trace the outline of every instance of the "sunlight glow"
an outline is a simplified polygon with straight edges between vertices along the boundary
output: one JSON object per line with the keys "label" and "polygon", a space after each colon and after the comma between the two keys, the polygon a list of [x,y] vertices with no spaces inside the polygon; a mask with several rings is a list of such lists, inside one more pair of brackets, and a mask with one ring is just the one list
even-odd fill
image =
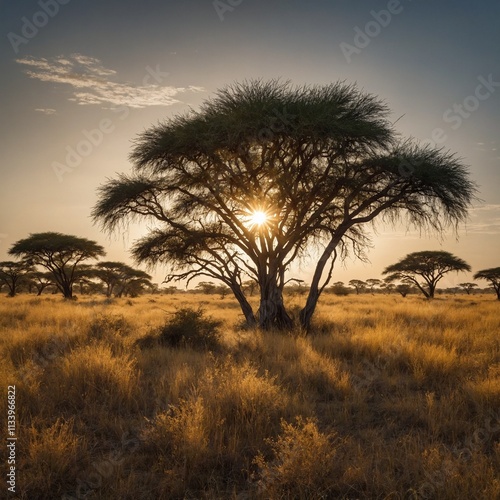
{"label": "sunlight glow", "polygon": [[261,211],[254,211],[251,216],[250,223],[255,226],[260,226],[266,223],[268,218],[267,214]]}

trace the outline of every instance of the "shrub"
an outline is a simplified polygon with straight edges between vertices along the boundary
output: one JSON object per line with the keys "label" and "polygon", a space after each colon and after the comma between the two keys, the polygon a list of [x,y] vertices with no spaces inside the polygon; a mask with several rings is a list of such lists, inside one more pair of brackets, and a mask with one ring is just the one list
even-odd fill
{"label": "shrub", "polygon": [[219,344],[219,339],[220,335],[219,328],[223,323],[205,315],[205,311],[201,308],[196,309],[188,308],[183,308],[174,313],[173,317],[160,329],[160,342],[173,347],[190,347],[196,349],[216,349]]}
{"label": "shrub", "polygon": [[63,493],[76,484],[80,470],[88,461],[88,455],[86,449],[88,445],[85,440],[78,436],[73,429],[73,420],[66,421],[59,419],[52,425],[38,430],[33,424],[30,429],[26,429],[26,433],[29,437],[29,449],[24,452],[27,458],[21,457],[22,474],[19,475],[19,488],[22,492],[20,498],[28,498],[47,499],[60,498]]}
{"label": "shrub", "polygon": [[282,421],[282,433],[274,440],[268,440],[272,448],[274,457],[271,461],[266,461],[263,455],[259,454],[254,461],[260,470],[260,480],[258,484],[262,496],[269,499],[288,498],[332,498],[333,486],[340,474],[340,467],[336,459],[337,451],[334,441],[335,435],[320,432],[314,420],[297,417],[296,423],[292,424]]}

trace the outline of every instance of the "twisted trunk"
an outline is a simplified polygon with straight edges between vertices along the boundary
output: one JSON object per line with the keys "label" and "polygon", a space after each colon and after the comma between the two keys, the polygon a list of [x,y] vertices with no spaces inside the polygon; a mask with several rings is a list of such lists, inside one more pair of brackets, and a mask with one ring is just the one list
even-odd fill
{"label": "twisted trunk", "polygon": [[310,331],[312,317],[313,317],[318,300],[324,287],[329,281],[331,277],[331,272],[322,288],[320,288],[320,283],[326,264],[335,251],[337,246],[341,240],[341,234],[331,240],[329,244],[325,248],[316,266],[306,303],[304,307],[300,312],[299,316],[301,327],[307,331]]}
{"label": "twisted trunk", "polygon": [[276,278],[268,276],[265,282],[261,284],[260,303],[258,314],[259,316],[259,326],[263,329],[268,330],[272,328],[285,329],[291,329],[293,326],[293,321],[286,311],[283,300],[282,288],[277,285]]}
{"label": "twisted trunk", "polygon": [[250,304],[247,300],[240,286],[236,283],[229,285],[232,291],[240,306],[246,321],[247,326],[252,327],[256,326],[257,322],[252,308]]}

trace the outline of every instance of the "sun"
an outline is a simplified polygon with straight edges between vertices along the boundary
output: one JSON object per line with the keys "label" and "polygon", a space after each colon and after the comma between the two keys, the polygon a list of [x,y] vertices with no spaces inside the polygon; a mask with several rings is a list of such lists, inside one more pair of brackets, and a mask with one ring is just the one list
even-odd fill
{"label": "sun", "polygon": [[268,217],[266,213],[262,211],[255,211],[251,214],[250,219],[249,223],[253,226],[261,226],[267,222],[268,221]]}

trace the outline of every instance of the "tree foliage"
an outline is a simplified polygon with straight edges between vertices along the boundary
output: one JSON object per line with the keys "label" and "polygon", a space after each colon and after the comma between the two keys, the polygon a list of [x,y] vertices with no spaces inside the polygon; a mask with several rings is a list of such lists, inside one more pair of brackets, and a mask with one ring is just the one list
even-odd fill
{"label": "tree foliage", "polygon": [[[133,173],[120,175],[101,186],[93,217],[106,231],[114,231],[133,220],[155,222],[149,234],[135,243],[132,252],[137,261],[167,266],[167,280],[189,280],[195,277],[217,279],[229,287],[238,301],[249,324],[259,323],[263,328],[292,326],[292,320],[283,303],[283,292],[290,264],[299,258],[306,257],[314,246],[319,252],[310,288],[299,318],[303,327],[308,328],[320,294],[331,279],[334,262],[350,249],[361,257],[368,238],[365,227],[378,217],[391,222],[404,215],[407,222],[421,228],[433,228],[439,231],[464,219],[476,190],[463,163],[451,153],[416,145],[409,141],[399,141],[391,123],[387,106],[377,98],[359,91],[355,86],[339,83],[323,86],[297,87],[278,81],[252,81],[223,88],[197,112],[175,117],[148,130],[139,137],[132,152]],[[256,315],[247,299],[243,285],[249,278],[259,283],[260,304]]]}
{"label": "tree foliage", "polygon": [[476,283],[468,282],[464,282],[457,285],[462,288],[463,288],[467,295],[470,295],[473,289],[478,286]]}
{"label": "tree foliage", "polygon": [[91,240],[70,235],[61,234],[57,232],[33,233],[28,237],[17,242],[10,248],[9,254],[22,257],[33,265],[42,267],[51,272],[56,285],[65,298],[73,298],[73,285],[78,276],[78,268],[84,261],[105,255],[103,247]]}
{"label": "tree foliage", "polygon": [[109,297],[114,294],[119,297],[129,294],[133,295],[137,295],[144,286],[151,286],[151,276],[147,273],[141,270],[133,268],[125,263],[119,262],[106,261],[95,264],[93,275],[105,285],[106,289],[106,295]]}
{"label": "tree foliage", "polygon": [[471,271],[470,267],[466,262],[450,253],[443,251],[422,251],[408,254],[397,263],[389,266],[382,272],[389,275],[386,279],[387,282],[402,281],[407,284],[411,283],[417,286],[426,298],[433,298],[435,293],[436,286],[446,273],[453,271]]}
{"label": "tree foliage", "polygon": [[41,295],[45,289],[51,286],[56,286],[55,283],[54,278],[52,273],[48,271],[44,272],[36,270],[28,273],[27,278],[31,286],[35,288],[37,292],[37,296]]}
{"label": "tree foliage", "polygon": [[25,261],[15,262],[17,261],[4,261],[0,263],[0,282],[3,282],[7,287],[9,291],[8,296],[13,297],[16,295],[19,284],[25,279],[32,270],[32,266]]}
{"label": "tree foliage", "polygon": [[474,279],[483,279],[489,281],[492,286],[497,294],[497,297],[500,301],[500,267],[495,268],[486,269],[478,271],[474,276]]}
{"label": "tree foliage", "polygon": [[356,294],[358,294],[363,290],[366,288],[367,284],[366,282],[358,279],[353,279],[349,281],[349,285],[353,287],[356,291]]}

